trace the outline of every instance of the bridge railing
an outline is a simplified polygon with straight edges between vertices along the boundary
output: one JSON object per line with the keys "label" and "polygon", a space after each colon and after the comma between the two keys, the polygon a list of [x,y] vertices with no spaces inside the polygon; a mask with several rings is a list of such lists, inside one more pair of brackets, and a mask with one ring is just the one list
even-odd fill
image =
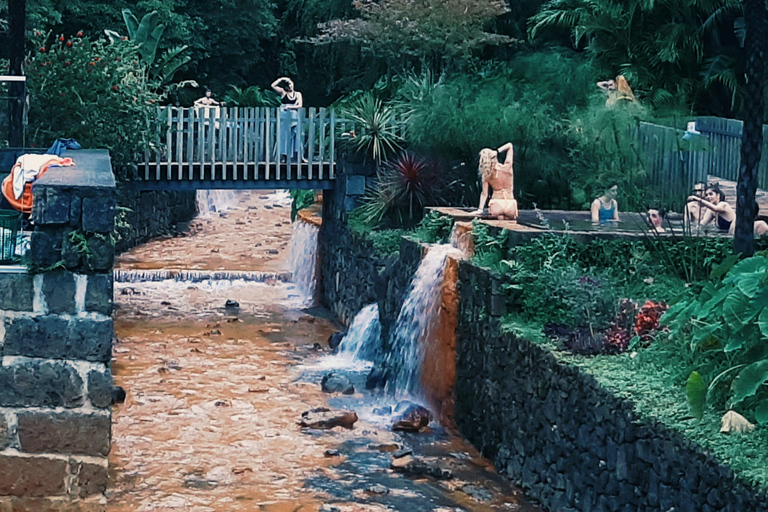
{"label": "bridge railing", "polygon": [[146,151],[139,169],[139,179],[156,181],[219,180],[326,180],[335,178],[335,154],[336,139],[344,128],[343,121],[338,120],[333,110],[315,107],[287,111],[279,108],[199,107],[194,108],[166,107],[158,109],[158,117],[165,126],[155,149]]}

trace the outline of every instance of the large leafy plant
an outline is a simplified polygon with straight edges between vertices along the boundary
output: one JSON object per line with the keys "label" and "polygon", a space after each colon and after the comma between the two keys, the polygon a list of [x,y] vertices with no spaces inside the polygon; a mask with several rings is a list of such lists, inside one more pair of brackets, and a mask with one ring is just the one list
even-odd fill
{"label": "large leafy plant", "polygon": [[[129,9],[122,9],[122,15],[128,32],[128,36],[136,45],[142,63],[146,65],[151,76],[156,77],[162,83],[170,83],[175,73],[188,63],[192,59],[187,53],[188,46],[180,45],[165,50],[158,58],[158,53],[165,28],[159,21],[159,15],[157,11],[153,11],[144,15],[140,21]],[[124,38],[117,33],[110,30],[104,31],[113,43]]]}
{"label": "large leafy plant", "polygon": [[695,369],[689,377],[687,386],[688,398],[694,413],[700,418],[707,403],[721,401],[726,407],[740,410],[761,423],[768,423],[768,253],[738,261],[736,256],[731,257],[713,270],[713,277],[718,281],[708,283],[698,296],[679,301],[662,317],[661,324],[669,326],[671,338],[688,345]]}

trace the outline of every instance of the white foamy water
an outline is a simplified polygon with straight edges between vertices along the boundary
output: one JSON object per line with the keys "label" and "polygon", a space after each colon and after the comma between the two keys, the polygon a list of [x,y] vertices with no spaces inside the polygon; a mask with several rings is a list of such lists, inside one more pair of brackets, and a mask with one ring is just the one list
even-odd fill
{"label": "white foamy water", "polygon": [[438,314],[443,280],[448,256],[462,258],[462,252],[449,245],[436,245],[430,247],[421,262],[411,282],[409,291],[399,313],[393,331],[388,354],[385,359],[387,367],[396,374],[386,384],[387,391],[397,394],[403,393],[418,394],[419,383],[424,353],[424,338],[428,335],[428,330]]}
{"label": "white foamy water", "polygon": [[293,226],[293,231],[291,239],[290,260],[291,274],[297,290],[305,298],[308,303],[314,303],[317,281],[318,248],[319,226],[297,219]]}
{"label": "white foamy water", "polygon": [[218,212],[226,211],[237,203],[238,197],[235,191],[229,190],[198,190],[196,193],[196,202],[198,215],[202,217],[206,217]]}
{"label": "white foamy water", "polygon": [[380,346],[381,325],[379,319],[379,315],[378,304],[371,304],[359,311],[355,316],[351,324],[347,333],[342,340],[339,346],[339,356],[355,360],[371,361],[375,355]]}

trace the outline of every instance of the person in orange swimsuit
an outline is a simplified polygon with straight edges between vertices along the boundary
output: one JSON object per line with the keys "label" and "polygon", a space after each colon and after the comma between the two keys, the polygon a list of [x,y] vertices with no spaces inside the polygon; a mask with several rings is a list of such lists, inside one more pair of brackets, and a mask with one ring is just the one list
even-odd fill
{"label": "person in orange swimsuit", "polygon": [[[482,181],[482,189],[479,207],[474,213],[478,215],[482,213],[491,190],[491,201],[488,203],[489,213],[500,220],[515,220],[518,216],[518,205],[514,197],[513,146],[510,141],[496,150],[488,148],[481,149],[480,154],[478,171]],[[498,157],[504,153],[503,161]]]}

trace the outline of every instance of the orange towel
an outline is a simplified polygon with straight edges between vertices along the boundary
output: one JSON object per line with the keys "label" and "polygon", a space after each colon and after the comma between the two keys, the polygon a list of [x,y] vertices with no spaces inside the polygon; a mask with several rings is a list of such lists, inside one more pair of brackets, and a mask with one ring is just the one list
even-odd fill
{"label": "orange towel", "polygon": [[[17,200],[14,196],[13,185],[13,179],[14,173],[17,169],[18,164],[16,164],[9,175],[4,179],[0,188],[4,197],[5,197],[14,209],[26,214],[31,214],[33,202],[32,187],[32,182],[26,183],[21,198]],[[42,165],[35,179],[36,180],[46,172],[51,166],[73,166],[75,162],[70,158],[54,158]]]}

